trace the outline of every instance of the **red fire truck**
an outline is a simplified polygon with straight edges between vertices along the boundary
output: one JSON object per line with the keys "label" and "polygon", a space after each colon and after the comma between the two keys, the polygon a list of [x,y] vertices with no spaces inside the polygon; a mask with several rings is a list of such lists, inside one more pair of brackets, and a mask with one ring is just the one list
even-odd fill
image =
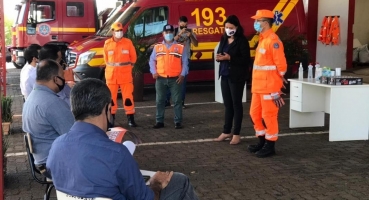
{"label": "red fire truck", "polygon": [[[25,60],[23,56],[25,48],[31,44],[36,44],[43,45],[49,43],[58,44],[64,53],[69,44],[75,41],[81,40],[95,33],[99,26],[96,3],[96,0],[76,0],[72,1],[66,0],[21,0],[20,4],[16,6],[17,17],[12,27],[12,43],[10,48],[12,56],[12,60],[11,60],[16,68],[21,68],[25,65]],[[105,16],[109,13],[105,11],[101,11]],[[101,16],[100,15],[101,20],[107,17]]]}
{"label": "red fire truck", "polygon": [[[214,57],[213,53],[214,49],[224,32],[224,22],[228,16],[233,14],[237,16],[245,30],[245,34],[249,40],[251,51],[251,55],[255,55],[255,48],[258,40],[258,36],[253,28],[254,21],[250,17],[255,14],[258,9],[269,9],[274,11],[275,15],[275,22],[273,29],[278,32],[280,26],[291,27],[295,27],[295,31],[301,34],[306,34],[306,17],[303,0],[154,0],[136,0],[132,2],[126,2],[119,12],[107,22],[96,34],[85,39],[68,47],[69,65],[82,78],[92,77],[97,78],[104,78],[104,71],[103,46],[106,39],[110,38],[113,34],[110,30],[110,26],[113,22],[118,21],[123,23],[125,33],[130,26],[134,26],[135,31],[139,31],[143,32],[143,39],[147,41],[159,42],[163,40],[162,33],[162,27],[166,24],[171,24],[178,27],[178,18],[183,15],[189,19],[188,26],[197,36],[199,43],[198,47],[191,46],[192,52],[190,70],[188,77],[188,81],[209,81],[214,80]],[[144,72],[144,84],[151,84],[155,82],[147,68]],[[134,20],[135,24],[131,24]]]}

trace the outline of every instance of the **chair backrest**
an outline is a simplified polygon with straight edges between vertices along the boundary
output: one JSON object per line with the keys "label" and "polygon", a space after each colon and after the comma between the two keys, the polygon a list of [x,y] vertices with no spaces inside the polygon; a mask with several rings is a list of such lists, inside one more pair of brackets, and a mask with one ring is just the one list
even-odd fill
{"label": "chair backrest", "polygon": [[67,194],[58,190],[56,190],[57,199],[60,200],[78,200],[85,199],[102,200],[113,200],[109,198],[98,197],[92,198],[87,198],[75,196]]}
{"label": "chair backrest", "polygon": [[41,172],[37,169],[35,164],[34,163],[34,158],[32,154],[33,150],[32,152],[31,145],[32,145],[31,141],[31,138],[29,133],[28,133],[24,135],[24,141],[25,143],[28,160],[29,163],[32,176],[38,183],[45,184],[49,184],[53,182],[49,180],[43,180],[37,177],[36,174],[36,173],[41,175]]}

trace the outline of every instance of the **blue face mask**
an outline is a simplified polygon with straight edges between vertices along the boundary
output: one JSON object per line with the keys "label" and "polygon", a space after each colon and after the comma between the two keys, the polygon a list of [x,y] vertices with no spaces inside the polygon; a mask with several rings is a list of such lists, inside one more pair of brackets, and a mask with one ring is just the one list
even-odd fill
{"label": "blue face mask", "polygon": [[260,22],[254,22],[254,28],[257,32],[261,32],[262,30],[262,28]]}
{"label": "blue face mask", "polygon": [[172,41],[174,37],[173,33],[168,33],[164,35],[164,39],[167,41]]}

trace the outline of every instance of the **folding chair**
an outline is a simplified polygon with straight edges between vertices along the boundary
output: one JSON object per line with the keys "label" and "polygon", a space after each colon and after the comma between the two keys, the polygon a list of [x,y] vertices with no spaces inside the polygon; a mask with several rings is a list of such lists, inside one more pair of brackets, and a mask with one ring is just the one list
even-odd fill
{"label": "folding chair", "polygon": [[79,197],[67,194],[60,191],[56,190],[57,199],[60,200],[77,200],[86,199],[101,200],[113,200],[109,198],[105,198],[99,197],[91,198]]}
{"label": "folding chair", "polygon": [[[37,168],[34,162],[33,152],[31,138],[29,132],[24,135],[24,140],[25,142],[28,160],[30,167],[32,176],[36,182],[37,182],[43,185],[46,184],[46,187],[44,196],[44,200],[49,200],[51,191],[54,187],[52,180],[49,179],[43,175],[41,173]],[[39,176],[43,176],[42,177],[40,180]]]}

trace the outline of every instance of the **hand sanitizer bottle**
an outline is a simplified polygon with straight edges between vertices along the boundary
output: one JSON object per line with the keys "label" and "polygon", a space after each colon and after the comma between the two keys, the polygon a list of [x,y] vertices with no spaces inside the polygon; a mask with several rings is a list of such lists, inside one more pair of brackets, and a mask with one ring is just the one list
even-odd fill
{"label": "hand sanitizer bottle", "polygon": [[301,61],[300,63],[298,75],[298,79],[301,80],[303,79],[303,69]]}
{"label": "hand sanitizer bottle", "polygon": [[311,62],[308,66],[308,79],[311,80],[313,79],[313,66]]}

